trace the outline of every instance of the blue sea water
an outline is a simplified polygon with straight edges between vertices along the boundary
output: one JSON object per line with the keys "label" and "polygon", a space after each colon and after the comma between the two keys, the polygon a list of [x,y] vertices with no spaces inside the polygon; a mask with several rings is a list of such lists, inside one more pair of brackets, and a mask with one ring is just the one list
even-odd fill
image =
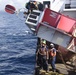
{"label": "blue sea water", "polygon": [[33,75],[34,68],[35,62],[35,55],[37,40],[36,36],[34,36],[31,34],[26,33],[26,31],[27,31],[31,32],[25,24],[25,22],[21,20],[14,14],[12,14],[12,15],[5,12],[0,12],[0,75]]}

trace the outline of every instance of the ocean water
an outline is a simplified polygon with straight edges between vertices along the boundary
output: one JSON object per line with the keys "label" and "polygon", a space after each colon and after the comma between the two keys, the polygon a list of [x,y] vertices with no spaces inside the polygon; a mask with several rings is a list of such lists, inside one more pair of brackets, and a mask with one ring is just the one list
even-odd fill
{"label": "ocean water", "polygon": [[35,36],[31,33],[26,33],[28,32],[26,31],[31,32],[25,24],[25,22],[21,20],[14,14],[9,14],[5,12],[0,12],[0,75],[33,75],[34,68],[35,64],[35,54],[37,41],[37,37]]}

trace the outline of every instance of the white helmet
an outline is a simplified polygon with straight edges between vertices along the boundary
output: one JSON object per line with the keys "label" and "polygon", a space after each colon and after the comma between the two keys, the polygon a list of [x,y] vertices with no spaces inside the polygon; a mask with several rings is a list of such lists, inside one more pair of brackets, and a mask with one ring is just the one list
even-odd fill
{"label": "white helmet", "polygon": [[54,47],[54,44],[52,43],[49,45],[52,47]]}

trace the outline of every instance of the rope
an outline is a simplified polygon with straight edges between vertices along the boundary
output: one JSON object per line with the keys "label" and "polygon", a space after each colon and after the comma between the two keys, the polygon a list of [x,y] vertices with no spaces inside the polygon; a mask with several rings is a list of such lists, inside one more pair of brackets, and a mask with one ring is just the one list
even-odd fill
{"label": "rope", "polygon": [[[63,58],[61,51],[59,53],[61,57],[63,63],[67,69],[74,71],[76,71],[76,67],[75,65],[75,70],[74,68],[72,69],[67,66],[66,63]],[[75,60],[76,60],[76,59],[75,58]]]}
{"label": "rope", "polygon": [[66,68],[70,70],[70,69],[66,64],[66,63],[63,58],[61,51],[60,50],[59,54],[61,57],[61,59]]}
{"label": "rope", "polygon": [[[17,17],[21,20],[24,21],[26,20],[27,15],[23,13],[28,11],[24,8],[19,8],[21,9],[17,9],[19,10],[15,12]],[[20,13],[21,13],[21,14],[20,15]]]}

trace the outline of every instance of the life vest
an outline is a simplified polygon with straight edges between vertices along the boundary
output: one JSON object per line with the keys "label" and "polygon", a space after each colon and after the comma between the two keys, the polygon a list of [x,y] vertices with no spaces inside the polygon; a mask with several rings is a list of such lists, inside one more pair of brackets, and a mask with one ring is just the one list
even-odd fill
{"label": "life vest", "polygon": [[53,52],[50,51],[50,56],[53,56]]}
{"label": "life vest", "polygon": [[54,48],[52,48],[49,53],[49,56],[52,57],[56,56],[56,49]]}

